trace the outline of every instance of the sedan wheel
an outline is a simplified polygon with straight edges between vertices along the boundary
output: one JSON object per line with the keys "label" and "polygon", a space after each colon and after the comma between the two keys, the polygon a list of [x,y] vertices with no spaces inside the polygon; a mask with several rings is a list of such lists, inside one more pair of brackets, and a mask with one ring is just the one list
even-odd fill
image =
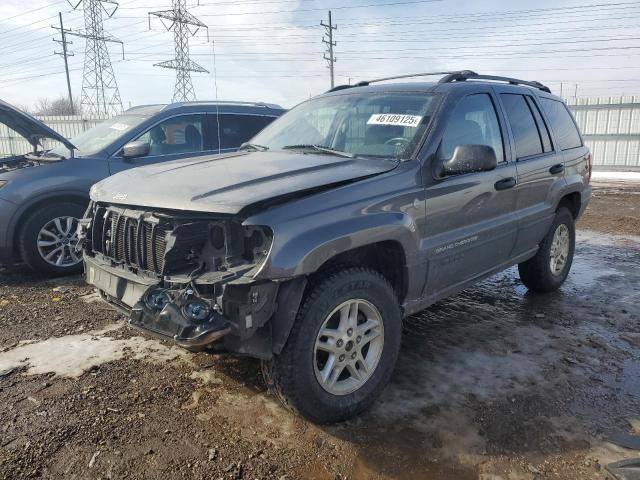
{"label": "sedan wheel", "polygon": [[66,267],[78,264],[82,259],[81,255],[76,251],[78,240],[76,231],[78,222],[78,218],[64,216],[62,217],[54,218],[43,227],[38,234],[37,243],[38,250],[42,258],[48,263],[54,266],[61,267]]}

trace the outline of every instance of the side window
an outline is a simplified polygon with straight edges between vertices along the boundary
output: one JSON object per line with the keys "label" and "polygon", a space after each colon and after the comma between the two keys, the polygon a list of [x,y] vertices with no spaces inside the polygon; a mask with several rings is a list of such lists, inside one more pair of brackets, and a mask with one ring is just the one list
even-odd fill
{"label": "side window", "polygon": [[197,152],[203,151],[204,147],[203,138],[203,128],[204,120],[203,115],[183,115],[170,118],[156,125],[136,139],[138,141],[144,141],[149,143],[150,149],[148,156],[166,155]]}
{"label": "side window", "polygon": [[493,102],[489,94],[474,94],[464,98],[455,106],[443,136],[438,155],[442,159],[451,159],[456,146],[465,144],[486,145],[494,149],[498,162],[504,161],[504,153],[502,136]]}
{"label": "side window", "polygon": [[566,150],[582,146],[582,142],[576,126],[566,106],[562,102],[545,98],[540,98],[541,105],[553,129],[557,139],[558,145],[562,150]]}
{"label": "side window", "polygon": [[239,148],[241,144],[249,140],[254,136],[273,120],[269,118],[261,115],[225,114],[219,115],[219,128],[221,145],[220,149]]}
{"label": "side window", "polygon": [[527,102],[534,116],[537,127],[542,140],[543,148],[545,153],[549,152],[553,150],[553,148],[550,135],[549,130],[543,118],[537,105],[531,96],[526,96]]}
{"label": "side window", "polygon": [[515,142],[516,156],[518,159],[543,153],[543,147],[541,138],[532,112],[524,96],[517,94],[501,94],[501,98],[505,106],[509,122],[511,127]]}

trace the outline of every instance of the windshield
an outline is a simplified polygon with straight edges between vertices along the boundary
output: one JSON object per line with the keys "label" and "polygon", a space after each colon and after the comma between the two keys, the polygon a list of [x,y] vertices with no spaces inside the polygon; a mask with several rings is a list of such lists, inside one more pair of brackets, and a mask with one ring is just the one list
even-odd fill
{"label": "windshield", "polygon": [[[78,148],[75,152],[75,156],[89,156],[97,153],[111,143],[128,133],[131,129],[136,127],[149,118],[149,115],[138,115],[124,114],[107,120],[93,127],[74,138],[69,141]],[[56,155],[68,156],[69,153],[65,146],[60,146],[49,151]]]}
{"label": "windshield", "polygon": [[294,108],[271,124],[251,140],[251,144],[272,149],[283,150],[312,148],[317,152],[323,152],[317,147],[334,150],[347,153],[353,156],[370,156],[401,159],[409,157],[422,137],[430,121],[435,103],[433,95],[410,93],[350,93],[316,98],[303,103]]}

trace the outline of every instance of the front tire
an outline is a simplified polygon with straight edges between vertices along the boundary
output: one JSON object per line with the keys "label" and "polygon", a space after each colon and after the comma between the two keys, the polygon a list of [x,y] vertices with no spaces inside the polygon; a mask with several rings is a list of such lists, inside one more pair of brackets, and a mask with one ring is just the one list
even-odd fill
{"label": "front tire", "polygon": [[67,202],[61,202],[48,205],[38,209],[31,213],[25,220],[19,235],[19,247],[23,260],[32,270],[54,276],[59,276],[80,273],[82,269],[82,255],[75,251],[77,240],[76,230],[78,219],[82,218],[85,208],[79,204]]}
{"label": "front tire", "polygon": [[288,340],[282,352],[269,362],[263,362],[263,372],[267,384],[285,406],[316,423],[327,424],[346,420],[369,408],[389,381],[396,363],[401,341],[401,314],[397,298],[391,285],[376,271],[354,267],[333,273],[316,283],[305,296]]}
{"label": "front tire", "polygon": [[566,280],[572,264],[575,246],[575,224],[573,216],[567,208],[561,206],[556,213],[556,217],[547,234],[540,244],[539,249],[534,257],[518,265],[519,274],[522,281],[529,290],[544,293],[557,290]]}

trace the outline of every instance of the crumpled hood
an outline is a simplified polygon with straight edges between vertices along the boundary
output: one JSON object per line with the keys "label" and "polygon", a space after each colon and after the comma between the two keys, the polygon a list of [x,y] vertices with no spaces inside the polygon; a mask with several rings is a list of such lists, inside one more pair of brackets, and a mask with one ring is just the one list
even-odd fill
{"label": "crumpled hood", "polygon": [[321,154],[307,154],[296,152],[270,151],[266,152],[243,152],[186,159],[131,169],[107,178],[91,188],[91,200],[102,202],[167,209],[235,214],[247,206],[276,197],[383,173],[392,170],[397,165],[397,161],[372,158],[353,159]]}
{"label": "crumpled hood", "polygon": [[25,138],[35,149],[42,138],[47,138],[59,141],[65,145],[68,149],[75,149],[74,145],[60,134],[46,125],[44,123],[30,115],[17,109],[4,101],[0,100],[0,123],[4,124]]}

